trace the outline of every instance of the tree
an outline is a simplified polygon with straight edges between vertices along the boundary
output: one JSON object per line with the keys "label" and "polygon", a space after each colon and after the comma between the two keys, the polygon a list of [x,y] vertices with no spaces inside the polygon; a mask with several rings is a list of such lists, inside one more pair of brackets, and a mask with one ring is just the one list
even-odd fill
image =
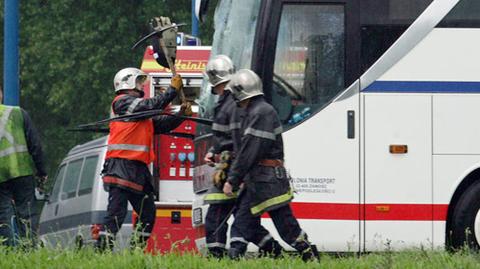
{"label": "tree", "polygon": [[[150,18],[156,16],[170,16],[174,22],[190,22],[191,0],[147,0],[141,1],[129,0],[121,1],[89,0],[80,1],[68,0],[33,0],[21,2],[20,13],[20,76],[21,104],[30,113],[43,141],[49,173],[52,177],[61,159],[72,146],[102,135],[93,133],[83,133],[67,132],[67,128],[108,117],[113,93],[113,77],[119,69],[130,66],[140,66],[144,48],[131,51],[133,43],[148,32],[147,23]],[[210,42],[212,34],[212,19],[210,18],[201,30],[204,41]]]}

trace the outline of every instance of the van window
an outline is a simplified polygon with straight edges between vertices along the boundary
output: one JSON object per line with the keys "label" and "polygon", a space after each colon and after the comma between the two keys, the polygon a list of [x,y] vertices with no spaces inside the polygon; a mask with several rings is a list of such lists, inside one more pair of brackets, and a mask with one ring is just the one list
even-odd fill
{"label": "van window", "polygon": [[65,165],[62,165],[59,169],[55,178],[55,181],[53,189],[49,199],[51,203],[57,202],[60,189],[64,177],[65,171]]}
{"label": "van window", "polygon": [[83,159],[79,159],[71,162],[68,164],[62,190],[61,199],[66,199],[71,198],[75,196],[82,165]]}
{"label": "van window", "polygon": [[96,176],[96,172],[98,159],[98,156],[96,156],[86,157],[82,171],[78,193],[79,197],[81,195],[87,194],[92,192],[93,184],[94,180]]}

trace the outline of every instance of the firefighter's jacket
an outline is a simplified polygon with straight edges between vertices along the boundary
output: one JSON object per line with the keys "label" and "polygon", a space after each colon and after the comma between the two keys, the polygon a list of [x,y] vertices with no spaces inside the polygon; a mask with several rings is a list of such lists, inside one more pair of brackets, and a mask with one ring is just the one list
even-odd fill
{"label": "firefighter's jacket", "polygon": [[264,100],[263,96],[258,96],[252,98],[245,112],[245,116],[242,122],[240,131],[242,135],[241,142],[227,180],[236,190],[244,179],[246,190],[251,198],[250,205],[250,210],[253,215],[259,215],[264,212],[278,208],[290,202],[293,196],[290,188],[289,179],[283,166],[277,167],[263,166],[258,163],[263,160],[283,160],[284,156],[282,134],[282,125],[274,108]]}
{"label": "firefighter's jacket", "polygon": [[[208,150],[214,154],[219,154],[223,151],[233,151],[233,144],[231,132],[232,129],[240,125],[240,120],[234,117],[239,114],[234,111],[238,109],[230,91],[226,90],[223,95],[220,96],[214,109],[213,125],[212,126],[213,140],[212,147]],[[215,186],[211,186],[204,198],[205,203],[209,204],[230,203],[235,201],[235,197],[230,197],[224,194],[223,191]]]}
{"label": "firefighter's jacket", "polygon": [[[118,128],[111,129],[107,150],[107,155],[102,173],[105,188],[107,189],[112,185],[139,193],[154,191],[153,190],[151,175],[147,165],[152,161],[154,156],[153,149],[153,135],[158,134],[165,133],[179,126],[183,120],[175,117],[163,115],[152,118],[129,120],[121,120],[123,125]],[[148,99],[140,98],[126,94],[116,98],[112,104],[112,111],[114,115],[123,115],[138,112],[156,109],[164,109],[176,96],[176,92],[173,88],[169,88],[166,93]],[[140,150],[128,143],[137,139],[136,135],[141,135],[147,137],[151,140],[148,145],[143,145],[144,149]],[[137,150],[146,155],[138,155],[132,154]],[[116,137],[113,144],[110,137]],[[112,132],[120,132],[120,134],[115,134]]]}
{"label": "firefighter's jacket", "polygon": [[36,168],[37,176],[46,176],[43,153],[38,133],[34,127],[31,119],[26,111],[19,107],[2,105],[0,103],[0,183],[14,178],[33,175]]}
{"label": "firefighter's jacket", "polygon": [[213,144],[209,151],[215,154],[220,154],[221,152],[226,150],[231,151],[233,150],[233,143],[231,133],[232,125],[235,125],[236,120],[232,118],[234,117],[234,112],[237,108],[236,104],[234,100],[230,91],[225,90],[223,95],[220,96],[214,109],[214,114],[212,127],[213,139]]}

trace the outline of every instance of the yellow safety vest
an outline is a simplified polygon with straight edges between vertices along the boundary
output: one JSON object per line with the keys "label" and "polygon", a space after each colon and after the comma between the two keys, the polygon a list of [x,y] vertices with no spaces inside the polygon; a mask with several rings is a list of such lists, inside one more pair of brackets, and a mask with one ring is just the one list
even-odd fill
{"label": "yellow safety vest", "polygon": [[34,165],[30,154],[29,154],[25,135],[24,124],[24,120],[21,109],[18,107],[0,105],[0,182],[3,182],[13,178],[31,175],[34,173]]}

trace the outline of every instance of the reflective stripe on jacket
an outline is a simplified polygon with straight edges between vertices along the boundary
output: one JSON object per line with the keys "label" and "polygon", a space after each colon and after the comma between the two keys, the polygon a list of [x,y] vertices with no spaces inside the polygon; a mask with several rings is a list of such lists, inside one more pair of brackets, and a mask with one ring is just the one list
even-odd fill
{"label": "reflective stripe on jacket", "polygon": [[[139,121],[112,121],[109,126],[110,128],[110,133],[108,141],[107,152],[106,159],[113,158],[117,158],[140,161],[146,164],[150,164],[154,160],[155,156],[153,150],[153,144],[154,128],[152,118]],[[119,95],[113,100],[112,105],[120,98],[125,95]]]}
{"label": "reflective stripe on jacket", "polygon": [[4,182],[6,180],[23,176],[33,175],[34,171],[34,164],[32,158],[29,153],[25,134],[24,121],[21,109],[18,107],[0,105],[0,182]]}
{"label": "reflective stripe on jacket", "polygon": [[235,195],[230,197],[223,193],[223,190],[219,190],[216,186],[212,186],[204,197],[204,200],[205,204],[214,204],[231,203],[235,201],[237,197],[236,193],[234,193]]}
{"label": "reflective stripe on jacket", "polygon": [[263,166],[258,163],[262,160],[283,160],[284,156],[282,134],[282,125],[274,108],[264,100],[262,96],[252,98],[245,112],[241,129],[234,132],[241,132],[242,136],[241,140],[234,140],[235,143],[240,143],[235,147],[239,149],[236,153],[237,155],[232,165],[227,181],[231,183],[234,188],[239,186],[243,180],[250,198],[250,207],[252,215],[259,215],[265,212],[276,209],[289,203],[293,197],[290,187],[288,176],[284,167],[278,167],[278,168]]}

